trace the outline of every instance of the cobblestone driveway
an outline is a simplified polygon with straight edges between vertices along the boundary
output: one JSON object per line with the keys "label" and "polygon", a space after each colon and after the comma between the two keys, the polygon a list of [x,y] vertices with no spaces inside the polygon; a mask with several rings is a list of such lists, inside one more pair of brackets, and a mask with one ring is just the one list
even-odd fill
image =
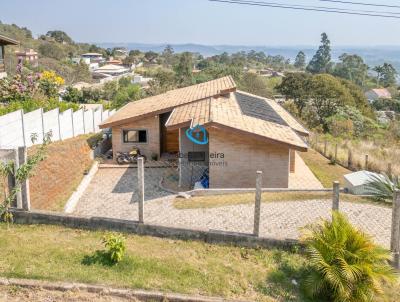
{"label": "cobblestone driveway", "polygon": [[[180,210],[175,208],[172,203],[174,196],[162,190],[157,186],[164,168],[145,169],[146,180],[145,211],[145,223],[186,228],[209,230],[218,230],[251,233],[253,225],[253,205],[245,204],[203,209],[188,209]],[[133,168],[125,169],[117,168],[99,170],[81,199],[78,203],[75,213],[83,215],[137,220],[138,215],[137,196],[134,189],[137,185],[137,170]],[[331,200],[314,200],[312,201],[275,202],[261,204],[262,208],[260,232],[261,236],[296,239],[300,233],[300,228],[321,218],[330,218]],[[353,223],[374,237],[377,242],[389,248],[391,217],[391,209],[377,205],[342,202],[341,209],[350,219]]]}

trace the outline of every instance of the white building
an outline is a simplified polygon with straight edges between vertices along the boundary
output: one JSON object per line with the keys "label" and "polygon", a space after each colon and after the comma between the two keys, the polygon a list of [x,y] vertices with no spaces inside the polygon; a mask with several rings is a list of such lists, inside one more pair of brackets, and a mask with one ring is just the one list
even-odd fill
{"label": "white building", "polygon": [[376,180],[380,178],[384,180],[383,176],[377,173],[371,172],[364,170],[344,175],[345,183],[344,187],[348,190],[349,193],[356,195],[369,195],[372,193],[371,192],[368,188],[368,184],[371,182]]}

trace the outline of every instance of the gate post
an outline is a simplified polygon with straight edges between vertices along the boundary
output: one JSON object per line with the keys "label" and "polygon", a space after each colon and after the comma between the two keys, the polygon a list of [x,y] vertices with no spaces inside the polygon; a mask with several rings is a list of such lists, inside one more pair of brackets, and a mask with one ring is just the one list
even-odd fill
{"label": "gate post", "polygon": [[393,265],[396,269],[400,269],[400,254],[399,256],[400,248],[400,192],[397,188],[394,192],[393,197],[392,221],[391,234],[391,246],[390,246],[393,256]]}
{"label": "gate post", "polygon": [[256,178],[256,188],[255,201],[254,218],[254,222],[253,235],[258,237],[259,235],[261,207],[261,203],[262,183],[262,171],[257,171]]}
{"label": "gate post", "polygon": [[333,188],[332,205],[332,210],[334,211],[338,211],[339,209],[339,196],[340,192],[339,181],[334,181],[333,184]]}
{"label": "gate post", "polygon": [[143,157],[139,157],[137,160],[138,172],[138,194],[139,200],[138,204],[139,216],[139,223],[144,223],[144,161]]}

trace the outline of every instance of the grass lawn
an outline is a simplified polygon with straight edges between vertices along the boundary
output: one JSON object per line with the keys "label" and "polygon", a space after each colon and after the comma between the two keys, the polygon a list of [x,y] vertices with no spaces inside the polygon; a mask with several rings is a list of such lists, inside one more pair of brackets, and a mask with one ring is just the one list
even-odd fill
{"label": "grass lawn", "polygon": [[[174,206],[179,209],[208,208],[230,205],[250,203],[254,203],[255,199],[255,193],[244,193],[240,194],[213,195],[209,196],[195,196],[188,199],[180,198],[175,198],[174,202]],[[293,201],[315,200],[324,199],[324,200],[332,198],[332,192],[264,192],[262,195],[262,202],[270,202]],[[349,194],[340,194],[341,201],[358,202],[372,202],[370,199]]]}
{"label": "grass lawn", "polygon": [[[276,249],[266,250],[213,245],[197,242],[174,240],[132,235],[127,235],[127,255],[117,266],[109,266],[99,263],[89,264],[84,260],[95,254],[95,250],[102,249],[101,238],[104,232],[71,229],[55,226],[33,225],[12,225],[8,231],[4,224],[0,224],[0,276],[7,277],[37,279],[56,281],[70,281],[108,285],[119,287],[149,289],[190,294],[199,294],[260,301],[309,301],[302,296],[298,286],[291,283],[293,279],[300,281],[303,275],[306,261],[302,255]],[[386,287],[387,295],[373,301],[400,301],[400,292],[398,287]]]}
{"label": "grass lawn", "polygon": [[342,186],[344,184],[344,180],[343,175],[353,172],[339,165],[335,165],[331,164],[329,159],[326,158],[316,151],[312,149],[309,149],[308,152],[297,152],[299,154],[306,164],[325,188],[332,188],[333,181],[339,181]]}

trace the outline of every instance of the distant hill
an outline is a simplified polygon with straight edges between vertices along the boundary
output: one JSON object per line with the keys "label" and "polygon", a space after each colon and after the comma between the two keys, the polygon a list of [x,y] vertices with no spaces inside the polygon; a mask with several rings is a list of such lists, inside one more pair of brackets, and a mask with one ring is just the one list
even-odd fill
{"label": "distant hill", "polygon": [[[253,50],[258,51],[262,51],[269,55],[281,55],[292,60],[292,62],[300,50],[304,51],[309,61],[316,51],[318,46],[313,47],[309,46],[262,46],[224,45],[212,45],[192,44],[188,44],[169,44],[173,47],[174,51],[179,53],[184,51],[201,53],[204,56],[211,56],[223,53],[223,52],[232,53],[243,51],[248,51]],[[350,47],[332,47],[332,54],[333,60],[337,60],[340,55],[344,53],[350,53],[357,54],[364,58],[365,62],[372,67],[385,62],[392,63],[400,73],[400,46],[387,46],[365,47]],[[136,49],[143,51],[149,51],[162,52],[168,43],[154,44],[132,43],[97,43],[95,44],[103,48],[111,48],[119,46],[128,48],[129,50]]]}

